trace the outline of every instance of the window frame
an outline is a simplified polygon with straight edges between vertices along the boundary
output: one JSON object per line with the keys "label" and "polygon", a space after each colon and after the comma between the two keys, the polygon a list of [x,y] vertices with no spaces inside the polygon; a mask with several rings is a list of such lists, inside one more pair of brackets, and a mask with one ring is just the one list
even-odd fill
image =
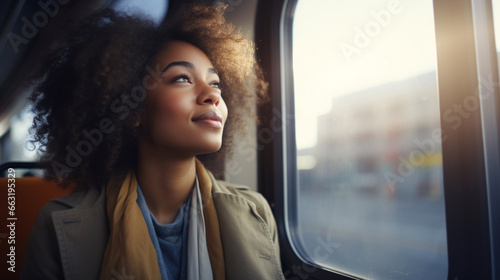
{"label": "window frame", "polygon": [[[479,82],[478,74],[493,73],[493,80],[498,83],[498,69],[493,32],[492,4],[490,0],[434,0],[434,12],[437,49],[438,81],[441,127],[447,135],[447,140],[443,142],[443,171],[448,247],[448,279],[494,279],[500,272],[494,270],[500,268],[499,244],[500,226],[500,178],[498,174],[500,153],[499,144],[500,135],[498,124],[485,117],[500,119],[500,103],[498,86],[494,88],[493,100],[481,100],[481,108],[472,112],[456,130],[444,119],[444,113],[456,104],[461,104],[468,95],[480,96],[481,89],[477,90]],[[293,88],[293,69],[286,67],[292,65],[292,23],[297,0],[286,0],[266,1],[261,0],[258,4],[256,19],[257,56],[269,80],[270,102],[258,107],[260,117],[259,132],[270,132],[273,139],[258,152],[258,180],[259,190],[269,201],[273,209],[278,227],[284,276],[291,279],[363,279],[336,271],[327,270],[302,261],[293,248],[285,221],[285,208],[286,182],[294,179],[295,174],[287,173],[285,167],[292,170],[296,165],[294,142],[293,137],[286,141],[284,137],[294,135]],[[486,24],[487,30],[480,29]],[[277,128],[277,122],[282,126]]]}
{"label": "window frame", "polygon": [[[286,279],[294,275],[301,278],[293,277],[289,279],[331,279],[335,280],[362,279],[348,275],[343,275],[339,272],[328,271],[301,260],[294,250],[286,230],[284,200],[283,192],[286,180],[292,179],[290,172],[285,179],[284,160],[284,155],[289,154],[288,164],[296,166],[294,145],[284,145],[283,133],[294,135],[294,119],[289,117],[277,116],[275,112],[284,113],[284,104],[293,104],[293,73],[291,68],[284,67],[284,60],[291,64],[292,58],[291,48],[287,49],[283,47],[292,44],[292,30],[291,26],[297,0],[277,0],[275,1],[259,1],[256,16],[256,27],[257,57],[260,62],[269,83],[270,101],[259,106],[258,110],[260,119],[258,131],[266,131],[271,133],[273,141],[259,149],[258,158],[258,189],[270,203],[275,215],[277,224],[283,270]],[[289,116],[293,115],[293,105],[285,113]],[[287,102],[283,102],[283,98],[287,98]]]}
{"label": "window frame", "polygon": [[[495,268],[493,255],[498,251],[498,243],[496,251],[492,241],[492,229],[498,230],[498,220],[490,222],[493,205],[498,213],[498,189],[496,192],[497,196],[493,196],[494,186],[492,181],[494,174],[487,173],[487,168],[494,167],[484,159],[487,149],[498,149],[498,142],[484,142],[485,137],[489,132],[483,129],[485,124],[482,119],[483,108],[470,112],[470,116],[462,121],[462,125],[455,130],[444,120],[444,114],[455,104],[461,104],[469,96],[479,97],[478,85],[480,84],[477,74],[485,74],[479,69],[483,66],[478,59],[477,39],[486,40],[484,45],[495,46],[493,31],[493,23],[491,1],[459,0],[434,0],[437,52],[439,97],[441,116],[441,127],[448,133],[448,140],[443,145],[443,164],[449,264],[449,279],[494,279]],[[474,36],[481,33],[481,27],[474,23],[482,17],[487,22],[487,35],[480,38]],[[481,106],[489,102],[497,109],[493,112],[498,120],[498,87],[494,89],[493,102],[483,100]],[[493,80],[498,82],[497,64],[495,59],[492,63]],[[488,53],[496,59],[496,53]]]}
{"label": "window frame", "polygon": [[[491,0],[474,0],[473,12],[475,29],[475,39],[477,58],[477,66],[479,77],[484,77],[491,74],[497,84],[497,88],[494,88],[494,93],[492,102],[486,101],[481,104],[482,108],[481,112],[482,118],[483,138],[486,169],[487,189],[489,216],[489,224],[491,244],[491,258],[493,279],[500,277],[500,169],[500,91],[498,87],[500,78],[499,73],[496,45],[500,43],[500,38],[495,38],[494,29],[494,20],[493,9]],[[492,42],[492,44],[477,44],[483,41]],[[481,29],[482,25],[490,27],[486,29]],[[486,89],[480,88],[479,95]],[[496,20],[500,21],[500,17]]]}

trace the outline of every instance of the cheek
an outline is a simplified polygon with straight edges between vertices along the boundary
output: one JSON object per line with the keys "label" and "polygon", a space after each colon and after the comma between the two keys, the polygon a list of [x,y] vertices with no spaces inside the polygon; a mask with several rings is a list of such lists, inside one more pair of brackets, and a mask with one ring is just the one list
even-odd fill
{"label": "cheek", "polygon": [[160,96],[155,96],[149,100],[144,114],[145,118],[143,123],[144,131],[148,138],[155,143],[166,143],[175,138],[175,135],[183,131],[189,117],[189,110],[186,103],[183,98],[175,96],[158,95]]}
{"label": "cheek", "polygon": [[148,108],[153,114],[152,114],[156,120],[161,119],[161,120],[170,119],[176,119],[189,117],[189,105],[190,101],[186,97],[181,95],[165,94],[159,94],[154,98],[150,100]]}

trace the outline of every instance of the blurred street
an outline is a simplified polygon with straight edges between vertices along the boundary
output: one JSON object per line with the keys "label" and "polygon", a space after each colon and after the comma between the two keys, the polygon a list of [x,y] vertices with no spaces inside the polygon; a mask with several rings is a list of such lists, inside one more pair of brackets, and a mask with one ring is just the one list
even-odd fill
{"label": "blurred street", "polygon": [[325,266],[369,279],[445,280],[447,273],[447,254],[446,233],[443,201],[426,198],[391,198],[352,191],[347,189],[333,190],[304,190],[299,194],[298,207],[298,224],[297,233],[308,257]]}

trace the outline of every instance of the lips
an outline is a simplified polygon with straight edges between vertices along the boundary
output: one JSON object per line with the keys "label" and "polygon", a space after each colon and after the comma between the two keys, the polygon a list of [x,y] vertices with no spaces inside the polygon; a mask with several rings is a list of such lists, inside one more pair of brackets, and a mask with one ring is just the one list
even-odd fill
{"label": "lips", "polygon": [[215,128],[222,128],[222,115],[217,111],[208,111],[206,112],[194,117],[192,120],[194,122],[203,125]]}

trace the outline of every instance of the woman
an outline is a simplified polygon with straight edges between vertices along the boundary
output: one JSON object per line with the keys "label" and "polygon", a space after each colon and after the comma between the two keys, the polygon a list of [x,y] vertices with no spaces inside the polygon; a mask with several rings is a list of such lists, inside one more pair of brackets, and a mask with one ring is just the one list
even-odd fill
{"label": "woman", "polygon": [[[52,53],[43,67],[33,94],[35,140],[41,144],[47,177],[58,181],[61,186],[74,189],[74,194],[51,201],[40,213],[32,230],[23,266],[22,279],[284,279],[280,267],[276,225],[269,206],[262,196],[243,187],[216,180],[203,164],[219,169],[221,160],[228,155],[234,135],[249,112],[249,103],[264,96],[266,85],[253,57],[253,45],[224,20],[222,7],[192,7],[165,27],[158,28],[148,21],[108,10],[102,11],[86,19],[58,49]],[[247,88],[248,79],[254,82],[257,94],[252,97]]]}

